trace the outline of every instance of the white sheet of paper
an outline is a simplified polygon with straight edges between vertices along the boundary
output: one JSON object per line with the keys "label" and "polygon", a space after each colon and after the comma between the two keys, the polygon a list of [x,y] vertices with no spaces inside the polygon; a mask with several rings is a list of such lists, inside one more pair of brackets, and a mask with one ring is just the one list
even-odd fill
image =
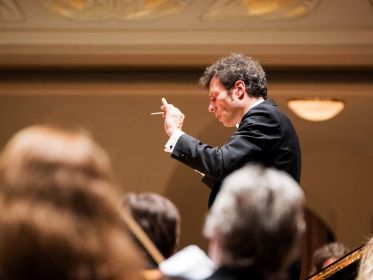
{"label": "white sheet of paper", "polygon": [[176,276],[191,280],[199,280],[204,279],[208,277],[213,273],[214,267],[213,262],[208,257],[205,252],[195,245],[189,245],[161,263],[160,262],[159,268],[162,273],[168,276]]}

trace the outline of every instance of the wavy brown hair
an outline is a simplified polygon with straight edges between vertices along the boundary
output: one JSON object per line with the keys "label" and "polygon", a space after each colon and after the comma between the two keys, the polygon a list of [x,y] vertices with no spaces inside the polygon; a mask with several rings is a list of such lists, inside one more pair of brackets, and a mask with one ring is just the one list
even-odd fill
{"label": "wavy brown hair", "polygon": [[80,130],[69,130],[43,125],[36,125],[22,130],[12,137],[1,154],[0,161],[0,279],[14,280],[23,279],[73,279],[84,280],[95,279],[100,280],[139,279],[142,262],[137,251],[128,235],[128,231],[121,216],[119,196],[115,193],[112,181],[110,160],[105,151],[86,133]]}

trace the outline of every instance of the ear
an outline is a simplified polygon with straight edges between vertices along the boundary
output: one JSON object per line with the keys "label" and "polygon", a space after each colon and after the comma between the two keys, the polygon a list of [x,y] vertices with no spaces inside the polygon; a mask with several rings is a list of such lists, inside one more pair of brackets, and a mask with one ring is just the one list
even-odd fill
{"label": "ear", "polygon": [[209,256],[213,262],[215,266],[220,266],[222,263],[222,252],[221,252],[219,239],[216,234],[209,238],[208,253]]}
{"label": "ear", "polygon": [[246,88],[245,84],[242,80],[238,80],[235,82],[235,86],[236,90],[235,92],[236,96],[240,99],[243,99],[246,93]]}

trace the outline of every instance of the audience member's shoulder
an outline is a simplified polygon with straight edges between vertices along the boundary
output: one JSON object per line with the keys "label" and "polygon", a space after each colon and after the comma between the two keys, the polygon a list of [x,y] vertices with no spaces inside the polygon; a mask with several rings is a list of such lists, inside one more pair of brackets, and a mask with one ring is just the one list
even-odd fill
{"label": "audience member's shoulder", "polygon": [[259,124],[261,123],[265,123],[269,120],[274,120],[278,122],[284,119],[288,120],[287,116],[281,111],[273,99],[268,99],[255,106],[252,108],[244,115],[243,120],[248,119],[253,120],[257,120]]}

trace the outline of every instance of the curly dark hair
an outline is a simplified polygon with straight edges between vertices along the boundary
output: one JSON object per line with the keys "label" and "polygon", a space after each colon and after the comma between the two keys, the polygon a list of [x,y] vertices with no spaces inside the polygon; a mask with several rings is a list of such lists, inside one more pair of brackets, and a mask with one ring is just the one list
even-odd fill
{"label": "curly dark hair", "polygon": [[252,97],[262,97],[267,100],[267,84],[266,75],[263,69],[257,60],[242,54],[234,53],[226,57],[223,57],[207,68],[199,80],[199,85],[204,88],[209,88],[209,85],[212,78],[217,77],[227,90],[231,90],[237,80],[242,80],[245,84],[248,95]]}

